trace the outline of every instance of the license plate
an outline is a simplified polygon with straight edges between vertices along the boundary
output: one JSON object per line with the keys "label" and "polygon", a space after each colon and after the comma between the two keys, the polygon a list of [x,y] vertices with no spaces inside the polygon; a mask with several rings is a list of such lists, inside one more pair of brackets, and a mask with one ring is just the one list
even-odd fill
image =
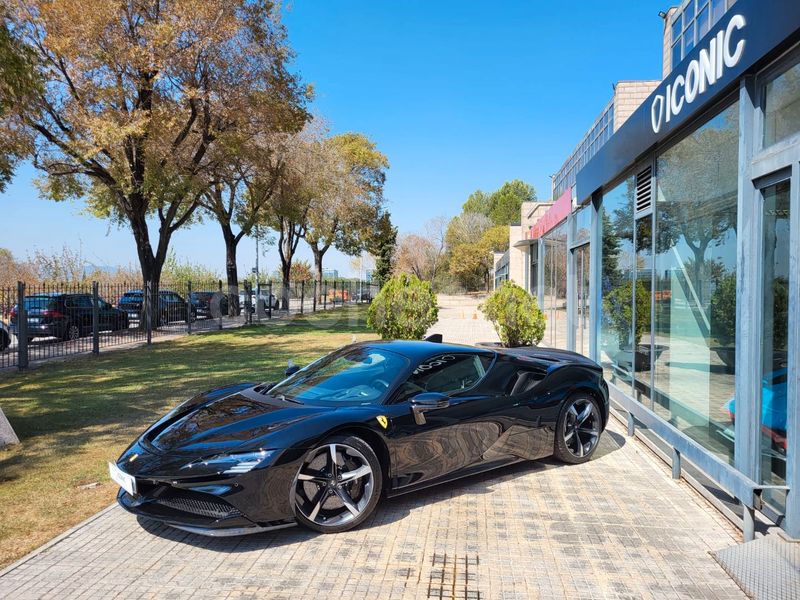
{"label": "license plate", "polygon": [[112,480],[114,481],[128,493],[131,495],[136,495],[136,482],[135,478],[119,469],[116,464],[109,462],[109,473]]}

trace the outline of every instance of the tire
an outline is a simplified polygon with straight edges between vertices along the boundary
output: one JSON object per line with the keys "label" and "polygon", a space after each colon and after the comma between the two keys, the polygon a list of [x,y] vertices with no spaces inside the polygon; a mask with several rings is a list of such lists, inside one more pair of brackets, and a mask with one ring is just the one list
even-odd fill
{"label": "tire", "polygon": [[554,456],[563,462],[570,464],[579,464],[590,460],[597,448],[602,430],[602,418],[600,409],[596,400],[587,394],[579,393],[569,398],[564,404],[558,418],[555,435],[554,450]]}
{"label": "tire", "polygon": [[[337,533],[352,529],[360,525],[374,512],[382,493],[383,475],[380,462],[372,448],[361,437],[338,435],[327,439],[306,454],[294,480],[290,492],[290,501],[299,523],[313,530],[323,533]],[[331,458],[335,453],[336,459],[334,468]]]}
{"label": "tire", "polygon": [[74,341],[80,338],[82,333],[80,328],[78,325],[71,323],[67,323],[65,327],[61,337],[62,341]]}
{"label": "tire", "polygon": [[0,331],[0,352],[5,351],[10,345],[10,338],[9,334],[4,331]]}

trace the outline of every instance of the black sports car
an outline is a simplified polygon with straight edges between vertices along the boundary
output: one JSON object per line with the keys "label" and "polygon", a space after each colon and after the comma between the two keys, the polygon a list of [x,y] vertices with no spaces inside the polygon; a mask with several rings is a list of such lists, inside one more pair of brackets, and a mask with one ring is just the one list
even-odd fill
{"label": "black sports car", "polygon": [[109,467],[113,479],[122,486],[117,500],[128,511],[190,531],[210,535],[237,535],[301,523],[322,533],[340,532],[357,526],[373,512],[382,493],[392,496],[517,462],[553,455],[568,463],[583,463],[593,455],[608,417],[608,390],[598,364],[568,351],[532,348],[492,349],[419,341],[353,343],[302,368],[289,367],[286,379],[276,384],[243,383],[201,394],[180,405],[148,429]]}

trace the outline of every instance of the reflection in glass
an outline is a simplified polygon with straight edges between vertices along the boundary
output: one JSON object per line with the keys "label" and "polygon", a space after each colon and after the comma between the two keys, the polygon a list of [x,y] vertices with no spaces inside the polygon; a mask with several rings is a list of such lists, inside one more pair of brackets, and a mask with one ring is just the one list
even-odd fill
{"label": "reflection in glass", "polygon": [[738,104],[734,104],[661,155],[657,162],[655,289],[655,344],[664,351],[654,358],[654,409],[685,433],[730,463],[733,458],[734,433],[727,402],[733,396],[735,383],[736,281],[738,144]]}
{"label": "reflection in glass", "polygon": [[604,194],[600,211],[601,235],[601,315],[599,329],[598,349],[605,376],[608,380],[627,392],[631,392],[632,352],[633,270],[634,266],[633,238],[635,181],[633,176]]}
{"label": "reflection in glass", "polygon": [[590,245],[584,244],[574,250],[575,272],[576,279],[575,284],[575,325],[576,329],[575,336],[575,351],[589,357],[589,335],[590,303],[589,287]]}
{"label": "reflection in glass", "polygon": [[572,245],[574,246],[584,242],[588,242],[590,238],[591,224],[591,213],[592,207],[590,203],[574,213],[573,224],[573,236]]}
{"label": "reflection in glass", "polygon": [[529,284],[530,282],[529,290],[532,296],[538,300],[539,277],[538,276],[539,271],[538,248],[538,244],[534,243],[529,247],[530,255],[530,275]]}
{"label": "reflection in glass", "polygon": [[[635,240],[636,263],[634,295],[635,315],[635,339],[631,349],[633,357],[633,365],[635,385],[635,398],[640,401],[646,401],[650,406],[650,387],[651,355],[652,342],[651,335],[651,303],[653,268],[652,240],[652,216],[647,216],[637,220],[635,230],[636,235]],[[663,350],[663,346],[655,346],[659,350]]]}
{"label": "reflection in glass", "polygon": [[563,348],[567,347],[567,245],[567,222],[565,222],[544,235],[545,245],[545,311],[547,319],[547,327],[545,335],[546,342],[550,347]]}
{"label": "reflection in glass", "polygon": [[764,148],[784,139],[800,131],[800,65],[799,63],[770,82],[765,87],[763,142]]}
{"label": "reflection in glass", "polygon": [[[790,208],[790,185],[788,180],[763,189],[763,281],[762,286],[764,319],[763,324],[761,414],[761,483],[785,485],[787,440],[788,338],[789,258]],[[785,505],[785,492],[765,491],[764,495],[774,504],[782,509]]]}

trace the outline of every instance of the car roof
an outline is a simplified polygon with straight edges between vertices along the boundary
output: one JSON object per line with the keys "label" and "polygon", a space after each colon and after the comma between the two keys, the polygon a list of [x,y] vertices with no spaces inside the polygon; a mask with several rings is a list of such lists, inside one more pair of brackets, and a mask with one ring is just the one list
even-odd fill
{"label": "car roof", "polygon": [[38,293],[35,293],[25,296],[26,299],[41,298],[55,298],[77,296],[89,296],[92,294],[85,292],[42,292]]}
{"label": "car roof", "polygon": [[448,343],[442,343],[419,340],[375,340],[377,341],[363,342],[358,345],[387,350],[404,356],[410,359],[421,359],[434,354],[450,353],[473,352],[489,355],[494,354],[492,350],[484,348],[479,348],[467,345]]}

